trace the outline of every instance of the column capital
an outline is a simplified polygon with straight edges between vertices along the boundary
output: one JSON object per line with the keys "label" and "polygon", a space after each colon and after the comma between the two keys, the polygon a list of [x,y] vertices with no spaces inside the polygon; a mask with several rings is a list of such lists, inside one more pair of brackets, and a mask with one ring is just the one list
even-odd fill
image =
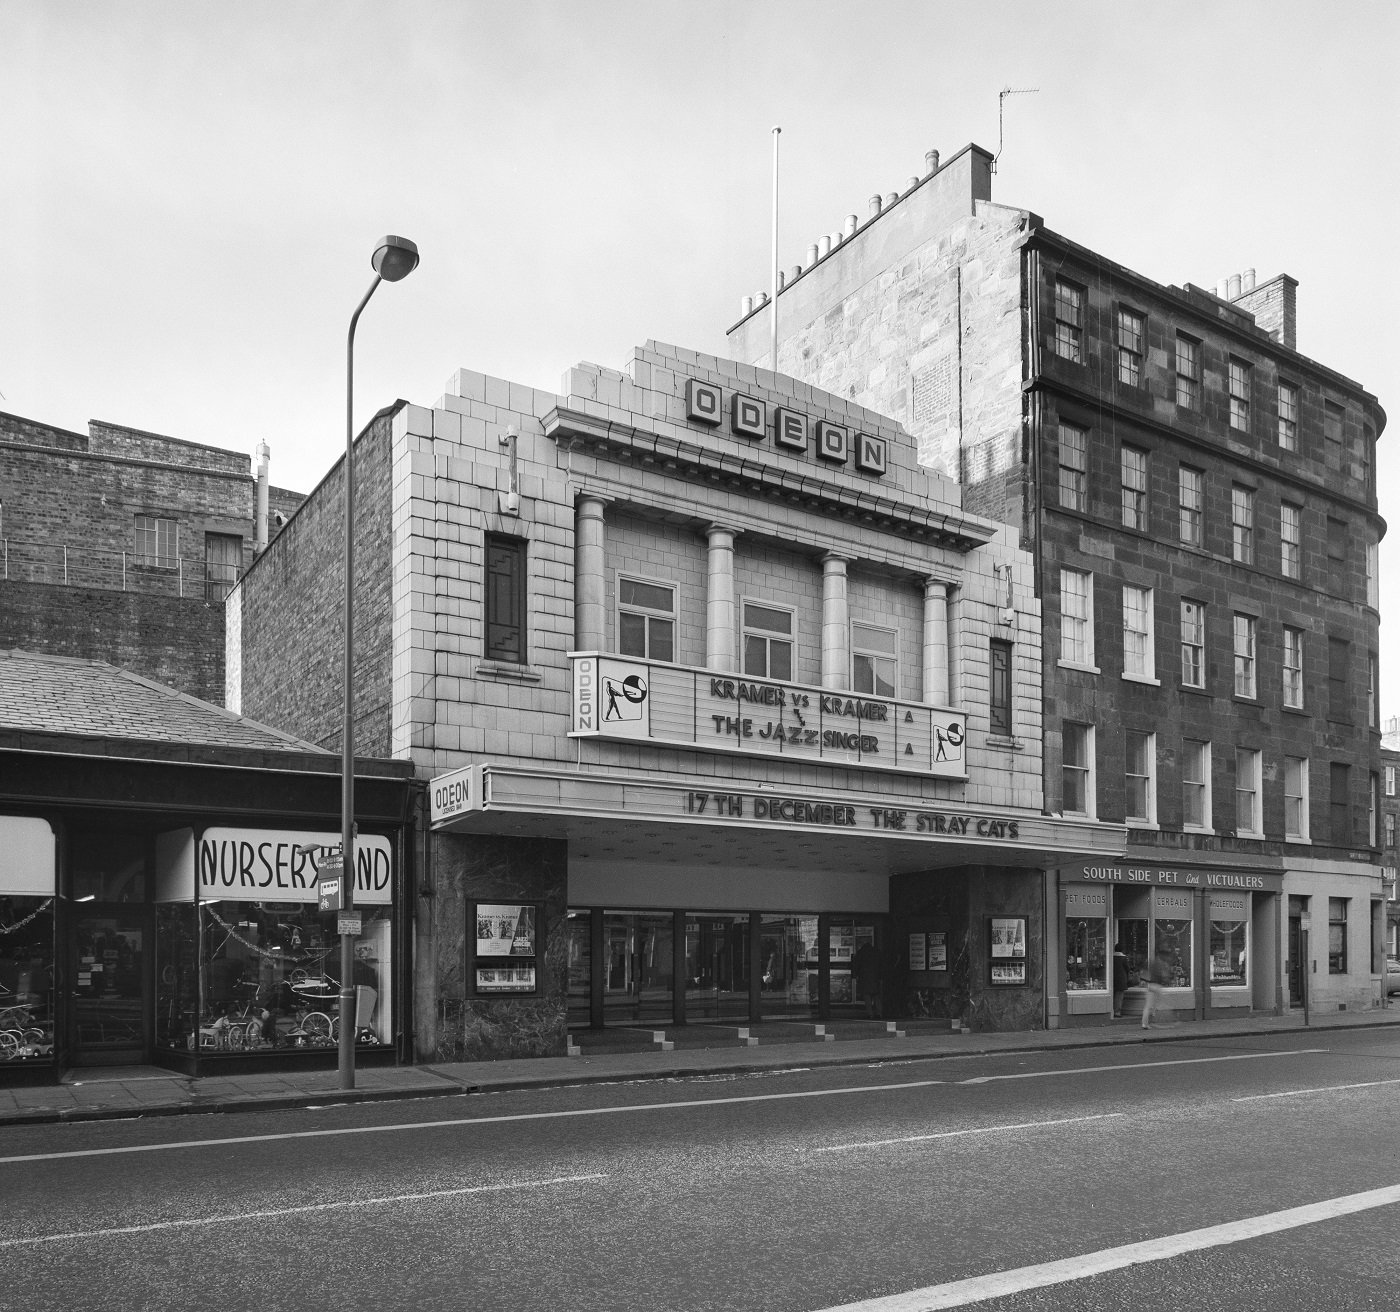
{"label": "column capital", "polygon": [[575,493],[575,508],[581,511],[586,504],[591,503],[596,506],[600,512],[607,506],[613,503],[615,498],[586,489],[580,488]]}
{"label": "column capital", "polygon": [[834,563],[839,562],[843,567],[854,563],[859,558],[851,554],[835,551],[828,551],[819,558],[824,567],[830,562]]}
{"label": "column capital", "polygon": [[732,525],[716,521],[707,524],[704,531],[708,537],[718,533],[723,533],[733,537],[739,536],[742,530]]}
{"label": "column capital", "polygon": [[961,585],[962,577],[953,573],[934,572],[924,576],[924,582],[925,596],[935,595],[941,590],[946,594],[947,589]]}

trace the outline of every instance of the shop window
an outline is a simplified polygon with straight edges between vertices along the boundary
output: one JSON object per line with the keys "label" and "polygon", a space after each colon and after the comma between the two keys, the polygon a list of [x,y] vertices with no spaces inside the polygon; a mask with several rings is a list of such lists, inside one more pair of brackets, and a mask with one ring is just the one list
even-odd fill
{"label": "shop window", "polygon": [[1141,383],[1141,371],[1144,347],[1144,321],[1142,316],[1134,311],[1120,307],[1117,313],[1118,347],[1118,381],[1125,386],[1138,387]]}
{"label": "shop window", "polygon": [[1348,947],[1347,924],[1349,898],[1329,898],[1328,949],[1328,974],[1348,974]]}
{"label": "shop window", "polygon": [[1089,573],[1066,568],[1061,568],[1061,660],[1076,666],[1090,667],[1094,665],[1093,603],[1093,576]]}
{"label": "shop window", "polygon": [[833,917],[829,923],[830,957],[830,1007],[832,1015],[877,1015],[880,1008],[880,966],[874,921],[845,917]]}
{"label": "shop window", "polygon": [[1212,827],[1211,768],[1211,743],[1203,741],[1184,740],[1182,757],[1183,823],[1188,828],[1209,831]]}
{"label": "shop window", "polygon": [[1255,494],[1253,490],[1234,484],[1231,495],[1232,542],[1233,559],[1237,562],[1252,565],[1254,561],[1254,512]]}
{"label": "shop window", "polygon": [[1236,697],[1252,699],[1257,696],[1256,673],[1256,647],[1257,621],[1252,617],[1235,613],[1233,620],[1234,656],[1234,693]]}
{"label": "shop window", "polygon": [[486,625],[485,659],[511,663],[526,663],[526,543],[523,539],[487,534],[486,539]]}
{"label": "shop window", "polygon": [[1328,719],[1336,722],[1349,724],[1351,720],[1350,695],[1350,643],[1342,639],[1328,638]]}
{"label": "shop window", "polygon": [[567,916],[568,955],[567,982],[568,993],[567,1008],[567,1023],[570,1028],[589,1027],[592,1021],[592,913],[586,909],[568,909]]}
{"label": "shop window", "polygon": [[852,687],[855,692],[893,698],[898,695],[897,630],[856,623],[851,625],[852,664]]}
{"label": "shop window", "polygon": [[[333,920],[319,914],[315,903],[283,903],[221,900],[159,906],[157,918],[157,1040],[161,1045],[215,1056],[243,1052],[295,1052],[333,1049],[337,1046],[340,1026],[339,937]],[[393,1042],[391,912],[387,906],[358,906],[363,926],[354,948],[355,1028],[357,1046],[372,1047]],[[201,940],[202,972],[197,970],[193,939],[196,923]]]}
{"label": "shop window", "polygon": [[1232,356],[1228,365],[1229,396],[1230,410],[1230,425],[1232,429],[1248,432],[1250,425],[1251,391],[1251,369],[1248,363]]}
{"label": "shop window", "polygon": [[631,577],[618,577],[618,650],[619,654],[667,662],[674,662],[674,587]]}
{"label": "shop window", "polygon": [[[55,970],[54,899],[51,895],[4,895],[0,897],[0,1068],[53,1060],[55,1040],[55,1012],[54,981]],[[53,869],[32,872],[51,888]]]}
{"label": "shop window", "polygon": [[1199,407],[1200,342],[1179,334],[1176,340],[1176,404],[1195,410]]}
{"label": "shop window", "polygon": [[1280,381],[1278,385],[1278,417],[1277,440],[1281,449],[1292,451],[1297,449],[1298,399],[1298,388],[1291,384]]}
{"label": "shop window", "polygon": [[1131,529],[1146,531],[1147,527],[1148,456],[1146,452],[1124,444],[1120,453],[1122,524]]}
{"label": "shop window", "polygon": [[1179,517],[1179,540],[1183,543],[1195,546],[1202,546],[1202,529],[1204,498],[1204,475],[1202,471],[1185,466],[1180,466],[1178,483]]}
{"label": "shop window", "polygon": [[685,1013],[687,1021],[745,1021],[749,1018],[750,920],[748,914],[692,913],[687,914],[685,938]]}
{"label": "shop window", "polygon": [[761,1013],[764,1019],[815,1016],[819,1008],[819,921],[817,916],[789,916],[766,914],[761,917],[760,939],[761,985]]}
{"label": "shop window", "polygon": [[989,643],[990,681],[990,733],[1008,737],[1013,736],[1012,697],[1012,643],[993,639]]}
{"label": "shop window", "polygon": [[1153,921],[1155,940],[1155,951],[1166,957],[1168,977],[1166,987],[1175,988],[1193,988],[1192,923],[1191,919],[1172,919],[1158,918]]}
{"label": "shop window", "polygon": [[1303,651],[1304,647],[1304,635],[1301,629],[1283,626],[1283,705],[1292,708],[1302,708],[1304,704]]}
{"label": "shop window", "polygon": [[1212,918],[1210,922],[1210,962],[1211,984],[1216,987],[1237,987],[1247,985],[1247,921],[1242,920]]}
{"label": "shop window", "polygon": [[1183,600],[1180,605],[1181,630],[1182,686],[1204,688],[1205,605],[1197,602]]}
{"label": "shop window", "polygon": [[793,639],[794,617],[792,610],[769,605],[743,602],[743,665],[745,675],[789,681],[793,676]]}
{"label": "shop window", "polygon": [[1239,836],[1262,837],[1262,821],[1260,795],[1261,751],[1238,748],[1236,755],[1236,832]]}
{"label": "shop window", "polygon": [[1309,836],[1309,761],[1305,758],[1285,757],[1284,798],[1285,802],[1285,837],[1306,840]]}
{"label": "shop window", "polygon": [[1058,427],[1059,453],[1059,503],[1062,508],[1083,512],[1087,510],[1087,433],[1085,429],[1061,422]]}
{"label": "shop window", "polygon": [[1353,840],[1349,791],[1350,783],[1350,766],[1344,763],[1332,762],[1330,768],[1330,799],[1331,843],[1340,846],[1349,846]]}
{"label": "shop window", "polygon": [[1126,773],[1125,818],[1130,822],[1156,824],[1155,734],[1128,731],[1125,736]]}
{"label": "shop window", "polygon": [[612,1025],[670,1025],[674,1019],[674,915],[670,913],[640,913],[604,911],[604,1023]]}
{"label": "shop window", "polygon": [[1286,578],[1301,579],[1301,529],[1302,507],[1283,501],[1280,510],[1281,571]]}
{"label": "shop window", "polygon": [[173,519],[139,514],[134,517],[134,548],[135,564],[172,569],[177,568],[178,556],[178,522]]}
{"label": "shop window", "polygon": [[1107,921],[1102,918],[1066,918],[1066,987],[1071,990],[1104,990],[1107,986]]}
{"label": "shop window", "polygon": [[243,540],[240,536],[211,533],[205,533],[205,600],[211,604],[222,603],[237,581],[242,561]]}
{"label": "shop window", "polygon": [[1068,282],[1055,280],[1055,353],[1065,359],[1077,363],[1082,362],[1082,326],[1084,293],[1082,289]]}
{"label": "shop window", "polygon": [[1153,634],[1153,590],[1125,585],[1122,591],[1124,658],[1123,673],[1149,680],[1155,678],[1155,656]]}

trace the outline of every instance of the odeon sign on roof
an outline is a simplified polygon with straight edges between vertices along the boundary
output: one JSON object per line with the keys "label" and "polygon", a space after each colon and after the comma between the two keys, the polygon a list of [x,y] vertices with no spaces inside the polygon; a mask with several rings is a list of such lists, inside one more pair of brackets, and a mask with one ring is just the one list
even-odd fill
{"label": "odeon sign on roof", "polygon": [[[815,453],[818,458],[834,465],[845,465],[852,456],[857,470],[881,478],[887,471],[887,439],[857,432],[824,419],[813,421],[808,415],[788,407],[774,407],[773,442],[782,450],[806,456],[815,438]],[[723,390],[720,386],[688,378],[685,395],[687,420],[718,428],[723,422]],[[731,397],[730,424],[732,433],[757,441],[764,441],[768,435],[768,403],[735,391]]]}

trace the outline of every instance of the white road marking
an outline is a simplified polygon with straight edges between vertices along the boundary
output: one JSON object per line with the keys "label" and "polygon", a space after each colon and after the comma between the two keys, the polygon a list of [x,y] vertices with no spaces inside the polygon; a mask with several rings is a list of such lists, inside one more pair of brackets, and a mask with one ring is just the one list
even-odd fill
{"label": "white road marking", "polygon": [[43,1235],[0,1240],[0,1249],[66,1241],[130,1235],[265,1219],[352,1208],[360,1208],[396,1203],[417,1202],[468,1195],[536,1189],[554,1185],[608,1179],[606,1174],[588,1174],[529,1181],[504,1183],[325,1203],[199,1218],[188,1218],[131,1226]]}
{"label": "white road marking", "polygon": [[314,1138],[412,1131],[440,1128],[608,1115],[784,1100],[894,1091],[943,1085],[942,1079],[876,1085],[729,1097],[479,1117],[280,1133],[19,1155],[0,1157],[0,1164],[43,1161]]}
{"label": "white road marking", "polygon": [[1400,1184],[1218,1225],[1103,1250],[1063,1260],[1029,1266],[828,1308],[822,1312],[935,1312],[1078,1280],[1138,1264],[1165,1260],[1191,1252],[1244,1241],[1400,1202]]}
{"label": "white road marking", "polygon": [[841,1152],[849,1150],[954,1138],[958,1137],[1072,1124],[1121,1117],[1127,1113],[1107,1113],[1060,1119],[991,1126],[851,1143],[819,1147],[806,1150],[815,1153]]}
{"label": "white road marking", "polygon": [[1328,1053],[1329,1049],[1304,1049],[1275,1052],[1243,1053],[1192,1059],[1181,1059],[1060,1069],[973,1077],[957,1083],[964,1085],[978,1085],[990,1082],[1073,1075],[1173,1066],[1283,1057],[1311,1054]]}
{"label": "white road marking", "polygon": [[1385,1080],[1309,1088],[1233,1098],[1231,1102],[1242,1102],[1298,1096],[1315,1093],[1386,1086],[1400,1084],[1400,1079]]}

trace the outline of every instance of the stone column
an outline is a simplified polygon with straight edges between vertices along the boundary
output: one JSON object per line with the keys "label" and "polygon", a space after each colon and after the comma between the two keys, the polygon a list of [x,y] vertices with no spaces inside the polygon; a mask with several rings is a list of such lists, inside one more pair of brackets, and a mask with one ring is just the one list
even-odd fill
{"label": "stone column", "polygon": [[821,680],[823,689],[842,690],[850,687],[850,639],[847,580],[847,567],[852,558],[829,552],[821,558],[823,569],[822,631],[821,642]]}
{"label": "stone column", "polygon": [[605,498],[590,494],[581,494],[576,501],[575,556],[575,649],[582,651],[603,651],[606,646],[605,604]]}
{"label": "stone column", "polygon": [[721,524],[711,524],[707,529],[706,664],[708,668],[730,672],[737,668],[736,651],[737,616],[734,583],[734,546],[735,530]]}
{"label": "stone column", "polygon": [[948,603],[948,584],[944,579],[930,577],[925,580],[923,623],[923,702],[945,706],[950,704]]}

